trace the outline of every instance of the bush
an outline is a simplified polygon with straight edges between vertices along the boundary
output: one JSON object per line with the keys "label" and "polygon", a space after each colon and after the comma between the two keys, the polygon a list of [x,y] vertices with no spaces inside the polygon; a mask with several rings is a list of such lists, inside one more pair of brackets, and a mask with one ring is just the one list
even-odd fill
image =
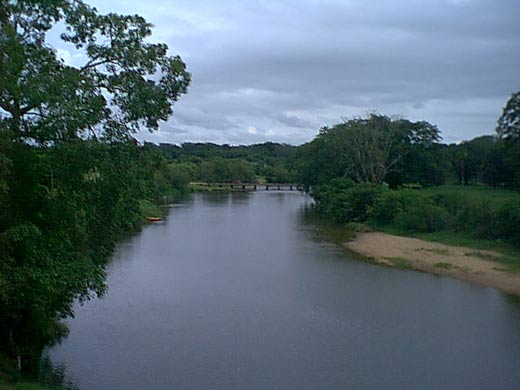
{"label": "bush", "polygon": [[318,211],[340,222],[364,222],[368,220],[375,226],[392,226],[405,232],[438,232],[444,230],[458,231],[475,238],[507,241],[520,248],[520,194],[510,191],[496,190],[480,187],[444,187],[416,190],[405,189],[395,190],[385,190],[384,187],[368,184],[354,184],[351,180],[332,180],[330,184],[317,187],[313,193]]}
{"label": "bush", "polygon": [[377,225],[388,225],[393,224],[396,215],[405,210],[407,206],[414,203],[415,199],[422,196],[420,192],[412,190],[398,190],[400,191],[391,190],[382,193],[375,203],[370,211],[370,218],[371,222]]}
{"label": "bush", "polygon": [[148,200],[142,200],[140,201],[139,202],[139,206],[141,217],[142,219],[149,217],[163,217],[164,213],[157,205],[153,203]]}
{"label": "bush", "polygon": [[383,187],[372,184],[363,184],[355,185],[353,181],[349,179],[339,179],[331,181],[331,184],[318,186],[313,189],[312,195],[316,202],[318,211],[333,218],[338,222],[362,222],[366,221],[370,211],[376,201],[383,191]]}
{"label": "bush", "polygon": [[341,218],[345,221],[363,222],[367,220],[370,211],[383,191],[381,186],[370,184],[361,184],[346,191],[344,213]]}
{"label": "bush", "polygon": [[409,206],[406,210],[400,211],[395,217],[395,225],[399,228],[406,231],[429,232],[437,232],[441,230],[449,229],[450,225],[449,220],[449,215],[446,210],[426,200]]}
{"label": "bush", "polygon": [[499,238],[512,242],[515,246],[520,247],[520,202],[512,204],[507,204],[500,208],[497,213],[496,224],[495,222],[496,233]]}

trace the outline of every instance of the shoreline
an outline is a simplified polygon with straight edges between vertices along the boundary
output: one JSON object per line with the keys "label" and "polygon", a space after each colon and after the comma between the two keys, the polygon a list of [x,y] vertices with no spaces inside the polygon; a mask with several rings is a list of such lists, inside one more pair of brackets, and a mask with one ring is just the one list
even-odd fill
{"label": "shoreline", "polygon": [[473,283],[486,287],[491,287],[503,292],[520,296],[520,273],[509,270],[507,266],[495,260],[501,257],[500,253],[487,250],[479,250],[467,247],[455,246],[431,242],[415,238],[398,236],[380,232],[362,232],[356,234],[355,239],[342,243],[346,248],[355,253],[371,259],[378,264],[397,268],[414,270],[452,277],[456,279]]}

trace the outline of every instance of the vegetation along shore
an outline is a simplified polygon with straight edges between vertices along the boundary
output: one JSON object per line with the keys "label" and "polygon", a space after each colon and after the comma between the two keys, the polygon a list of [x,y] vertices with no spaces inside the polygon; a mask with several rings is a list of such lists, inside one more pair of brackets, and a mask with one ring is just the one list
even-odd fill
{"label": "vegetation along shore", "polygon": [[[443,144],[439,129],[431,123],[373,114],[321,128],[314,140],[299,146],[266,142],[261,144],[233,146],[208,143],[157,144],[137,142],[132,136],[141,129],[154,131],[173,114],[172,106],[187,90],[192,78],[180,56],[168,54],[168,46],[150,39],[152,25],[138,15],[103,14],[79,0],[67,0],[56,2],[3,1],[0,13],[0,52],[0,121],[0,380],[9,382],[39,377],[42,351],[67,335],[65,319],[74,316],[73,305],[106,293],[106,265],[118,242],[139,230],[145,222],[159,220],[165,213],[158,205],[178,200],[190,191],[188,183],[293,183],[305,188],[315,200],[315,212],[342,226],[365,226],[385,233],[361,233],[347,247],[384,264],[448,275],[519,294],[520,259],[520,92],[514,93],[507,102],[494,134],[455,144]],[[73,65],[64,62],[46,36],[56,24],[64,28],[61,38],[85,63]],[[429,244],[417,238],[453,245]],[[414,236],[407,239],[386,233]]]}
{"label": "vegetation along shore", "polygon": [[379,264],[405,269],[415,270],[453,277],[458,279],[497,289],[504,292],[520,296],[520,273],[506,263],[501,261],[504,256],[499,252],[459,246],[455,246],[432,242],[416,238],[398,236],[382,232],[359,232],[353,240],[343,243],[347,248],[372,260]]}

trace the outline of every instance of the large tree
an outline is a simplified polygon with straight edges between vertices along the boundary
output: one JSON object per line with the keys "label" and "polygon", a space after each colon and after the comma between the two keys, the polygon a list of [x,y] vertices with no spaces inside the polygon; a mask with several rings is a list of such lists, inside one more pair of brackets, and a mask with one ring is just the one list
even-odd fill
{"label": "large tree", "polygon": [[496,130],[499,136],[507,140],[516,141],[520,140],[520,91],[515,93],[511,96],[503,110],[502,114],[498,121]]}
{"label": "large tree", "polygon": [[504,157],[505,166],[512,171],[512,184],[519,189],[520,185],[520,91],[515,93],[511,96],[503,110],[502,114],[498,120],[496,131],[501,139],[505,140]]}
{"label": "large tree", "polygon": [[440,140],[439,130],[435,126],[423,121],[414,122],[404,119],[394,119],[381,115],[371,115],[367,118],[351,119],[332,127],[322,128],[317,139],[321,139],[325,147],[329,149],[329,158],[333,158],[337,165],[341,165],[343,170],[343,176],[350,177],[359,182],[368,182],[379,184],[384,181],[387,175],[395,169],[402,158],[410,151],[410,147],[414,145],[428,146]]}
{"label": "large tree", "polygon": [[[148,42],[152,25],[138,15],[101,14],[94,8],[79,0],[0,0],[0,122],[2,130],[8,132],[11,138],[40,144],[76,138],[96,137],[111,140],[128,138],[131,133],[143,128],[156,130],[160,120],[166,120],[172,113],[172,104],[185,92],[191,78],[179,56],[169,56],[167,44]],[[75,60],[73,64],[62,61],[46,37],[51,30],[61,32],[60,37],[67,49],[73,52]]]}
{"label": "large tree", "polygon": [[[154,159],[131,142],[115,142],[131,138],[132,133],[140,129],[154,130],[172,114],[172,105],[187,89],[191,77],[179,56],[169,56],[167,45],[148,41],[152,26],[141,17],[112,14],[103,15],[80,0],[0,0],[0,353],[16,359],[27,370],[39,361],[38,354],[44,346],[57,340],[65,331],[60,319],[73,314],[72,304],[103,293],[106,260],[116,241],[140,225],[138,200],[147,198],[157,176]],[[73,53],[73,63],[63,61],[47,37],[61,31],[61,48]]]}

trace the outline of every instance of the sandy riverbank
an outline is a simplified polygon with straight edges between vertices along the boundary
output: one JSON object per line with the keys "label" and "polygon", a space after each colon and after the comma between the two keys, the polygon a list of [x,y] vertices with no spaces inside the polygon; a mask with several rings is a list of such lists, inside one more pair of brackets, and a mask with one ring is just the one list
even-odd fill
{"label": "sandy riverbank", "polygon": [[486,286],[495,288],[502,291],[520,296],[520,273],[510,273],[505,266],[493,259],[500,257],[500,254],[490,251],[479,250],[463,247],[457,247],[406,237],[397,236],[379,232],[367,232],[365,233],[358,233],[355,239],[344,244],[352,251],[367,257],[373,258],[376,262],[390,266],[409,268],[441,275],[445,275]]}

